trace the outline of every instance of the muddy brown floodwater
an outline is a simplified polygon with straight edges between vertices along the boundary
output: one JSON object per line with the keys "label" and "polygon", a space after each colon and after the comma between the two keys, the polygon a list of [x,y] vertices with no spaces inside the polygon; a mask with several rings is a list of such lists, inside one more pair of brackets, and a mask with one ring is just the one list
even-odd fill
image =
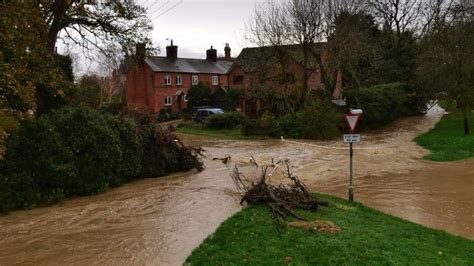
{"label": "muddy brown floodwater", "polygon": [[[184,142],[196,145],[201,145],[206,149],[205,170],[201,172],[178,173],[162,178],[140,180],[100,195],[67,200],[61,205],[25,211],[19,211],[0,216],[0,265],[89,265],[180,265],[193,250],[226,219],[241,208],[230,176],[234,162],[246,168],[252,154],[259,163],[268,163],[272,159],[290,159],[294,172],[313,190],[346,198],[348,178],[348,148],[338,140],[326,142],[269,140],[248,142],[244,141],[218,140],[183,135]],[[474,212],[472,203],[474,198],[474,159],[451,163],[434,163],[421,160],[428,152],[411,141],[415,136],[430,129],[439,120],[439,116],[403,118],[391,127],[363,136],[363,143],[355,145],[355,199],[377,209],[406,219],[468,238],[474,239]],[[232,164],[226,165],[211,158],[232,155]],[[276,174],[274,181],[279,182]]]}

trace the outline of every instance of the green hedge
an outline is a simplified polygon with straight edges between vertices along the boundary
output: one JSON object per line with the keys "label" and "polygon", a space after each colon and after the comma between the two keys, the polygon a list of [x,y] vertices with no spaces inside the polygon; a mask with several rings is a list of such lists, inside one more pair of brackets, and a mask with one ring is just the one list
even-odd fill
{"label": "green hedge", "polygon": [[226,112],[228,113],[217,114],[210,116],[206,122],[207,127],[215,129],[232,129],[239,125],[245,120],[245,116],[240,112]]}
{"label": "green hedge", "polygon": [[200,169],[200,162],[192,150],[175,141],[173,137],[148,125],[137,125],[133,119],[125,117],[114,117],[86,107],[66,107],[41,116],[37,120],[23,123],[17,132],[7,139],[5,157],[0,162],[0,211],[6,211],[11,209],[30,208],[38,204],[46,204],[58,201],[65,197],[96,194],[135,178],[159,176],[175,171],[187,170],[195,167]]}
{"label": "green hedge", "polygon": [[391,122],[405,114],[412,113],[406,93],[407,87],[404,83],[392,83],[390,84],[382,84],[370,87],[356,89],[348,91],[345,91],[348,107],[352,108],[363,109],[364,113],[362,117],[362,122],[361,126],[364,128],[369,128],[383,125]]}

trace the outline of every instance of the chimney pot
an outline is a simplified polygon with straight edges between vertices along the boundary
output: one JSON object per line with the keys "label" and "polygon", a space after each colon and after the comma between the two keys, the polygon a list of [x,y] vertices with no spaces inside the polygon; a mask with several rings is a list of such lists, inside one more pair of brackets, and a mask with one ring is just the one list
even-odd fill
{"label": "chimney pot", "polygon": [[206,59],[212,61],[216,62],[217,60],[217,50],[213,48],[213,47],[212,45],[210,49],[206,51]]}
{"label": "chimney pot", "polygon": [[167,46],[166,49],[166,57],[172,59],[177,59],[178,55],[178,46],[176,46],[173,44],[173,40],[171,40],[171,42],[170,46]]}
{"label": "chimney pot", "polygon": [[230,48],[228,43],[226,43],[226,45],[224,49],[225,53],[225,60],[231,60],[231,48]]}

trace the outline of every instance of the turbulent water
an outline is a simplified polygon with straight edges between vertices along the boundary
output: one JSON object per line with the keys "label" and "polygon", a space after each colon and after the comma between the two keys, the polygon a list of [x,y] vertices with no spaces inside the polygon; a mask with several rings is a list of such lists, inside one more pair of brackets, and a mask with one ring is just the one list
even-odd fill
{"label": "turbulent water", "polygon": [[[181,173],[162,178],[141,180],[110,191],[101,195],[67,200],[61,205],[27,211],[20,211],[0,216],[0,265],[20,264],[27,265],[91,264],[102,265],[179,265],[204,238],[215,230],[221,222],[240,209],[233,183],[229,176],[234,164],[246,165],[252,156],[261,164],[268,163],[273,159],[290,159],[294,172],[313,190],[346,197],[348,181],[348,148],[338,140],[328,142],[288,141],[272,140],[248,142],[244,141],[214,140],[198,137],[182,136],[185,142],[196,145],[202,145],[206,150],[205,171]],[[474,195],[474,159],[451,163],[435,163],[419,160],[428,152],[411,141],[417,134],[428,130],[440,119],[436,115],[404,119],[389,128],[364,136],[361,144],[355,145],[355,200],[391,214],[425,225],[469,238],[474,240],[474,212],[472,203]],[[213,158],[231,155],[232,161],[227,165]],[[274,182],[278,182],[278,175],[275,175]]]}

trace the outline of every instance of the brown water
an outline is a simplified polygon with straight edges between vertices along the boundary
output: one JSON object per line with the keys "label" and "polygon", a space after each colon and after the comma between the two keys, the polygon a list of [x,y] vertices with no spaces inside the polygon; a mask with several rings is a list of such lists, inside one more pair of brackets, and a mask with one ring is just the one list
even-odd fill
{"label": "brown water", "polygon": [[[290,159],[296,173],[313,190],[346,197],[348,169],[348,148],[338,140],[329,142],[287,141],[272,140],[255,142],[220,140],[183,136],[185,142],[202,145],[207,151],[206,170],[199,173],[194,172],[180,173],[163,178],[141,180],[110,191],[101,195],[67,200],[62,205],[25,211],[14,212],[0,217],[0,265],[22,264],[31,265],[88,264],[103,265],[179,265],[204,238],[215,230],[221,222],[240,209],[232,181],[229,177],[233,164],[247,165],[252,154],[259,163],[267,163],[272,159]],[[380,210],[422,224],[474,239],[474,214],[472,202],[474,198],[474,160],[443,164],[426,162],[419,159],[428,152],[410,141],[418,134],[428,130],[438,121],[439,117],[429,116],[403,119],[391,127],[365,136],[361,144],[356,145],[355,156],[355,199]],[[225,165],[218,161],[212,161],[212,157],[223,157],[232,155],[232,164]],[[279,179],[275,173],[274,182]]]}

